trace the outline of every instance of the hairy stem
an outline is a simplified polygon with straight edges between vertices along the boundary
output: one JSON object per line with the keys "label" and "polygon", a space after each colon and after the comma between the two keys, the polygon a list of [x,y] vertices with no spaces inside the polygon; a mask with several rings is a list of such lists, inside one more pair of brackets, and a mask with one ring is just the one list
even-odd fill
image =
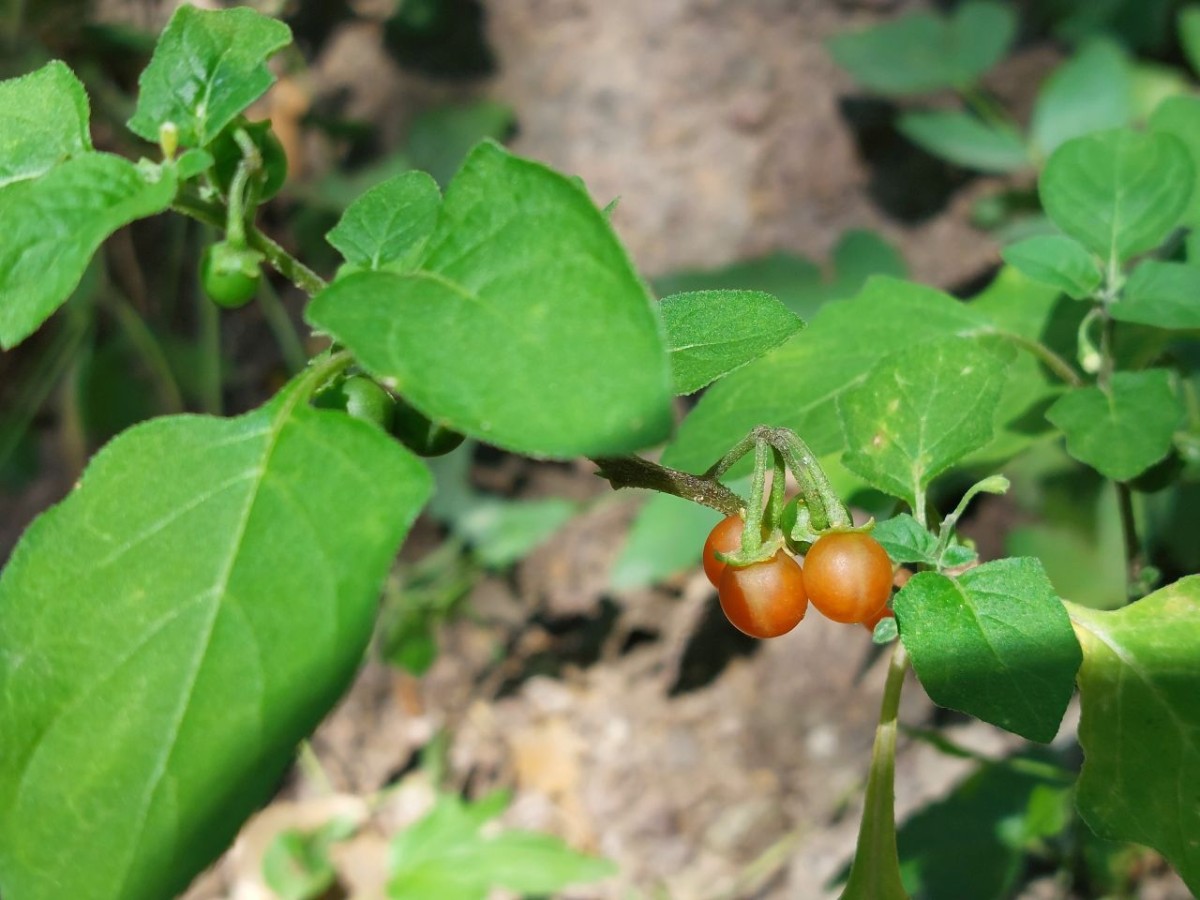
{"label": "hairy stem", "polygon": [[[301,290],[311,296],[326,288],[326,282],[256,227],[252,225],[247,227],[245,237],[247,246],[263,254],[269,264]],[[182,192],[171,207],[182,214],[217,228],[224,228],[226,224],[226,212],[221,204],[204,200],[190,192]]]}
{"label": "hairy stem", "polygon": [[591,460],[598,466],[598,475],[608,480],[614,489],[627,488],[642,488],[672,495],[709,507],[727,516],[741,515],[745,511],[746,503],[741,497],[711,476],[698,476],[660,465],[636,456],[597,457]]}

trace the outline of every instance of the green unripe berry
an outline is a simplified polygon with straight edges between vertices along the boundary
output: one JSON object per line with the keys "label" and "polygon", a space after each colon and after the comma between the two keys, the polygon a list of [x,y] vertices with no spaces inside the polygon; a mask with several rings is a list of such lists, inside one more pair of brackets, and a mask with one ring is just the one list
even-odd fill
{"label": "green unripe berry", "polygon": [[353,375],[318,394],[314,399],[314,405],[321,408],[342,410],[354,418],[363,420],[385,431],[391,431],[396,403],[392,395],[371,378],[364,375]]}
{"label": "green unripe berry", "polygon": [[465,440],[463,435],[431,421],[419,411],[402,399],[397,398],[392,433],[413,452],[421,456],[430,457],[443,455],[457,448]]}
{"label": "green unripe berry", "polygon": [[237,308],[245,305],[257,295],[262,277],[260,268],[261,254],[251,250],[235,248],[223,241],[206,247],[201,260],[200,269],[201,285],[206,295],[217,304],[226,308]]}

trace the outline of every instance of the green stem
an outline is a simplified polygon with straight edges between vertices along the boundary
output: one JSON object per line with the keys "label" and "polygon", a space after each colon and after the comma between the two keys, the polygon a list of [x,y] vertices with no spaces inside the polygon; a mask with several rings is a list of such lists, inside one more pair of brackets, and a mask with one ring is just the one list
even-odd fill
{"label": "green stem", "polygon": [[[323,279],[290,254],[282,247],[251,224],[246,230],[246,245],[263,254],[268,263],[298,288],[311,296],[323,290],[327,285]],[[177,196],[172,208],[182,214],[217,228],[224,228],[226,224],[225,210],[220,204],[203,200],[194,194],[185,192]]]}
{"label": "green stem", "polygon": [[1039,341],[1015,333],[997,330],[996,334],[1034,355],[1065,383],[1072,387],[1083,387],[1084,381],[1068,362],[1047,346]]}
{"label": "green stem", "polygon": [[114,289],[105,294],[106,304],[153,375],[157,392],[164,411],[168,413],[178,413],[184,410],[185,405],[176,379],[165,354],[154,334],[124,295]]}
{"label": "green stem", "polygon": [[223,408],[220,335],[220,321],[218,307],[199,291],[195,291],[199,321],[199,383],[201,404],[203,411],[211,415],[221,415]]}
{"label": "green stem", "polygon": [[863,814],[854,861],[841,900],[899,900],[907,897],[900,878],[894,815],[894,776],[898,710],[904,680],[908,665],[908,657],[902,643],[896,642],[887,675],[872,755]]}
{"label": "green stem", "polygon": [[1128,600],[1137,599],[1137,587],[1145,562],[1144,553],[1138,535],[1131,487],[1126,482],[1115,482],[1126,564],[1126,583]]}
{"label": "green stem", "polygon": [[274,336],[286,366],[290,374],[295,374],[304,368],[308,360],[301,338],[293,322],[276,291],[268,279],[263,279],[259,289],[258,300],[265,319]]}
{"label": "green stem", "polygon": [[750,557],[756,556],[762,545],[762,524],[764,508],[764,495],[767,472],[771,464],[772,448],[764,441],[759,440],[755,446],[755,465],[750,496],[746,514],[745,525],[742,532],[741,545],[743,556]]}
{"label": "green stem", "polygon": [[29,424],[76,359],[80,348],[91,327],[91,315],[75,307],[64,317],[63,326],[54,336],[51,344],[38,358],[32,370],[23,381],[9,414],[4,421],[4,428],[0,430],[0,468],[6,463],[28,428]]}
{"label": "green stem", "polygon": [[772,459],[773,463],[772,482],[770,498],[766,516],[766,521],[774,534],[779,528],[783,510],[786,502],[786,465],[782,456],[777,449],[772,448]]}

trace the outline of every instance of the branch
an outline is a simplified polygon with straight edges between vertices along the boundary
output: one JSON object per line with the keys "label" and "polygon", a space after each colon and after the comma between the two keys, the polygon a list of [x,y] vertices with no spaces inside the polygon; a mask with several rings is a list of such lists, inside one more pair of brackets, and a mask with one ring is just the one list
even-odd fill
{"label": "branch", "polygon": [[701,477],[660,465],[636,456],[600,457],[591,459],[599,468],[598,475],[608,480],[614,489],[629,488],[644,488],[679,497],[712,508],[727,516],[741,515],[745,508],[745,500],[715,479]]}
{"label": "branch", "polygon": [[[326,282],[251,223],[247,228],[245,238],[248,246],[262,253],[273,267],[302,291],[311,296],[319,292],[326,286]],[[225,209],[221,204],[203,200],[190,193],[182,192],[171,206],[175,211],[222,230],[226,225]]]}

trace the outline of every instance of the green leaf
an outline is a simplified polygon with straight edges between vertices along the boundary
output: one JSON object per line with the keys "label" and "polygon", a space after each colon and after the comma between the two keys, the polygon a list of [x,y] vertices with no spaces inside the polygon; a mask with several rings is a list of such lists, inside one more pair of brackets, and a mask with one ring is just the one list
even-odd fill
{"label": "green leaf", "polygon": [[1011,128],[990,124],[962,111],[938,110],[907,112],[900,117],[897,127],[908,138],[932,154],[964,167],[990,173],[1005,173],[1019,171],[1031,166],[1031,159],[1022,137]]}
{"label": "green leaf", "polygon": [[1181,402],[1172,389],[1169,370],[1154,369],[1140,372],[1119,372],[1113,375],[1108,390],[1095,386],[1073,389],[1058,399],[1047,412],[1047,418],[1065,434],[1069,454],[1115,481],[1127,481],[1165,457],[1171,449],[1173,435],[1183,413]]}
{"label": "green leaf", "polygon": [[660,296],[703,290],[755,290],[768,293],[778,298],[792,311],[803,318],[811,317],[825,302],[851,297],[860,291],[870,276],[881,274],[903,279],[908,274],[906,265],[897,250],[878,234],[865,230],[849,230],[842,235],[831,254],[832,271],[825,276],[819,267],[808,259],[783,252],[738,262],[712,270],[693,270],[678,272],[656,280],[655,287]]}
{"label": "green leaf", "polygon": [[267,847],[263,857],[263,877],[268,886],[280,900],[320,900],[337,881],[336,868],[329,854],[330,837],[323,828],[311,833],[291,828],[278,833]]}
{"label": "green leaf", "polygon": [[[1152,132],[1172,135],[1182,142],[1189,154],[1195,172],[1200,173],[1200,98],[1188,95],[1171,97],[1159,104],[1149,119],[1148,126]],[[1200,190],[1193,189],[1186,217],[1186,223],[1194,225],[1200,224]]]}
{"label": "green leaf", "polygon": [[464,444],[460,449],[429,461],[436,483],[435,495],[429,506],[430,514],[450,527],[455,534],[469,542],[476,557],[487,567],[499,569],[508,567],[525,556],[559,530],[579,509],[576,503],[560,498],[525,500],[504,499],[475,490],[471,482],[471,464],[474,444]]}
{"label": "green leaf", "polygon": [[1186,57],[1194,72],[1200,73],[1200,4],[1191,3],[1184,6],[1178,13],[1177,26],[1179,43]]}
{"label": "green leaf", "polygon": [[982,75],[1003,59],[1016,37],[1018,22],[1016,12],[1007,4],[990,0],[968,0],[956,8],[948,23],[948,50],[955,73],[953,86],[962,87],[973,83]]}
{"label": "green leaf", "polygon": [[996,411],[997,435],[991,443],[965,460],[963,464],[991,470],[1055,431],[1045,418],[1045,409],[1063,390],[1062,377],[1051,372],[1037,355],[1029,349],[1031,341],[1041,344],[1068,360],[1076,353],[1078,326],[1087,311],[1087,305],[1072,301],[1055,288],[1033,281],[1013,266],[1004,266],[985,289],[970,299],[970,309],[989,323],[994,333],[1012,342],[1021,350],[1008,369],[1008,375]]}
{"label": "green leaf", "polygon": [[276,81],[264,62],[292,40],[288,25],[245,7],[211,11],[184,4],[177,9],[161,35],[150,62],[140,77],[138,103],[127,127],[143,138],[157,144],[161,125],[170,121],[178,127],[180,147],[203,147],[210,143],[219,133]]}
{"label": "green leaf", "polygon": [[925,806],[902,824],[896,837],[905,889],[924,900],[1005,900],[1012,897],[1030,839],[1045,829],[1044,820],[1063,822],[1070,806],[1071,788],[1060,780],[1026,771],[1014,764],[1022,761],[1021,756],[1009,760],[983,764],[957,785],[947,797]]}
{"label": "green leaf", "polygon": [[934,289],[885,277],[874,277],[857,297],[825,304],[801,336],[718,382],[703,396],[663,455],[663,464],[700,473],[758,424],[790,428],[799,433],[819,457],[837,451],[845,445],[836,405],[836,398],[862,381],[873,366],[909,345],[897,340],[896,329],[898,322],[920,321],[922,328],[910,338],[918,342],[948,335],[977,333],[988,326],[971,308]]}
{"label": "green leaf", "polygon": [[350,204],[338,223],[327,235],[327,240],[350,264],[367,269],[387,269],[402,271],[409,269],[435,227],[441,196],[437,185],[429,175],[415,171],[398,175],[372,188]]}
{"label": "green leaf", "polygon": [[405,152],[413,168],[428,172],[441,186],[447,184],[475,145],[486,138],[502,142],[513,129],[516,120],[512,107],[489,100],[481,100],[460,106],[440,106],[421,113],[415,117],[409,130]]}
{"label": "green leaf", "polygon": [[659,583],[677,573],[693,568],[699,563],[700,555],[697,551],[721,517],[711,509],[669,494],[653,493],[643,505],[629,532],[625,545],[613,568],[610,582],[617,589],[639,588]]}
{"label": "green leaf", "polygon": [[1031,237],[1005,247],[1001,254],[1005,261],[1036,281],[1053,286],[1075,299],[1082,299],[1091,295],[1101,284],[1102,272],[1096,258],[1074,239],[1061,235],[1045,235]]}
{"label": "green leaf", "polygon": [[483,900],[492,886],[524,893],[551,894],[571,884],[598,880],[614,873],[615,867],[608,861],[578,853],[550,835],[508,830],[486,839],[480,833],[481,826],[498,811],[492,807],[466,806],[457,797],[442,795],[432,812],[400,833],[392,841],[392,875],[386,895],[393,900],[427,900],[433,898],[455,900]]}
{"label": "green leaf", "polygon": [[881,361],[860,383],[840,396],[838,407],[846,438],[845,465],[877,488],[907,501],[912,509],[922,508],[925,490],[932,478],[971,452],[986,445],[993,437],[995,410],[1014,352],[1010,344],[961,338],[948,338],[914,345]]}
{"label": "green leaf", "polygon": [[1200,268],[1192,264],[1146,260],[1139,264],[1126,283],[1122,297],[1109,307],[1112,318],[1122,321],[1144,324],[1167,329],[1200,329]]}
{"label": "green leaf", "polygon": [[561,840],[548,834],[520,831],[507,831],[484,843],[473,861],[478,876],[493,884],[524,894],[548,895],[572,884],[593,882],[607,877],[618,871],[611,862],[574,851]]}
{"label": "green leaf", "polygon": [[682,395],[694,393],[718,378],[745,365],[786,341],[804,326],[804,322],[770,294],[754,291],[702,291],[673,295],[662,300],[659,309],[665,326],[673,376],[675,393]]}
{"label": "green leaf", "polygon": [[1200,756],[1200,668],[1196,664],[1200,635],[1200,576],[1192,575],[1118,611],[1100,612],[1070,605],[1069,610],[1085,656],[1078,676],[1083,709],[1078,734],[1084,753],[1084,765],[1078,782],[1077,805],[1085,821],[1100,837],[1138,842],[1155,848],[1174,866],[1193,893],[1200,893]]}
{"label": "green leaf", "polygon": [[417,273],[364,272],[338,279],[310,303],[308,320],[346,345],[372,374],[394,380],[396,388],[429,419],[506,449],[538,455],[562,457],[627,453],[662,440],[672,427],[668,367],[658,320],[646,291],[605,219],[587,196],[567,178],[539,164],[510,155],[496,144],[484,143],[475,150],[447,190],[437,225]]}
{"label": "green leaf", "polygon": [[944,559],[938,559],[937,551],[938,539],[907,513],[901,513],[877,523],[871,534],[884,548],[895,563],[920,563],[935,567],[940,565],[957,566],[974,561],[976,553],[953,538],[946,550]]}
{"label": "green leaf", "polygon": [[124,224],[164,210],[175,197],[176,183],[170,167],[143,170],[124,159],[109,154],[91,153],[68,160],[34,180],[17,182],[0,189],[0,208],[4,209],[5,240],[0,244],[0,346],[7,350],[27,337],[64,302],[80,281],[91,258],[105,238]]}
{"label": "green leaf", "polygon": [[1120,46],[1106,39],[1098,39],[1090,42],[1053,73],[1040,88],[1033,111],[1030,128],[1032,146],[1044,159],[1067,141],[1099,131],[1121,127],[1130,123],[1133,116],[1133,82],[1128,58]]}
{"label": "green leaf", "polygon": [[1037,559],[1011,558],[983,564],[953,579],[931,571],[915,574],[895,598],[894,607],[903,643],[911,655],[914,668],[929,697],[938,705],[962,711],[1034,741],[1049,742],[1055,735],[1072,694],[1081,653],[1065,609]]}
{"label": "green leaf", "polygon": [[430,492],[428,473],[416,458],[370,425],[338,413],[312,410],[294,387],[255,412],[230,420],[193,416],[160,418],[124,433],[93,458],[78,488],[29,527],[0,578],[0,801],[0,888],[10,900],[154,900],[176,894],[226,847],[242,821],[271,796],[300,739],[312,730],[350,683],[372,633],[381,583],[403,536]]}
{"label": "green leaf", "polygon": [[521,559],[560,530],[579,510],[575,503],[561,498],[548,498],[540,500],[508,500],[478,497],[471,507],[455,518],[453,525],[455,532],[470,542],[479,560],[487,567],[498,569],[506,568]]}
{"label": "green leaf", "polygon": [[1060,229],[1106,261],[1119,264],[1135,254],[1155,248],[1178,223],[1189,206],[1195,173],[1187,148],[1174,136],[1121,130],[1098,133],[1073,140],[1060,147],[1048,161],[1038,188],[1046,212]]}
{"label": "green leaf", "polygon": [[22,77],[0,82],[0,186],[42,175],[63,161],[91,151],[92,145],[88,129],[89,105],[84,87],[67,65],[59,61],[52,61],[35,71]]}
{"label": "green leaf", "polygon": [[911,13],[864,30],[835,36],[828,44],[834,59],[851,73],[863,86],[883,94],[900,95],[923,93],[949,87],[967,88],[1004,56],[1015,35],[1016,19],[1012,10],[1000,3],[972,0],[961,5],[950,19],[923,12]]}

